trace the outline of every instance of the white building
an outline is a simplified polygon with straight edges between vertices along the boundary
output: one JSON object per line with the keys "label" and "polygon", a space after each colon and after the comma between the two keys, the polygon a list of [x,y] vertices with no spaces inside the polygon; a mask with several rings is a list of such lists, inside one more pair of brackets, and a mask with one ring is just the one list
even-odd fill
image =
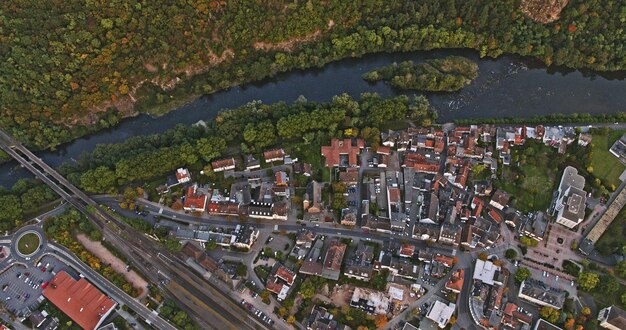
{"label": "white building", "polygon": [[556,222],[569,228],[573,228],[583,221],[585,213],[586,203],[586,193],[583,189],[585,184],[585,179],[580,175],[574,167],[569,166],[565,168],[558,190],[558,197],[553,211],[553,215],[556,215]]}
{"label": "white building", "polygon": [[437,324],[439,328],[445,328],[447,325],[454,312],[456,307],[454,303],[450,303],[447,305],[437,300],[431,307],[426,316],[429,319],[433,321]]}

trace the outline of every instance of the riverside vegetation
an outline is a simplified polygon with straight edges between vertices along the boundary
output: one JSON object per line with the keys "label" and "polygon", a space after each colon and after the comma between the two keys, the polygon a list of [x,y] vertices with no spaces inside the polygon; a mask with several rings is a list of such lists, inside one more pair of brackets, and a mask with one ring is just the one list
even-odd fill
{"label": "riverside vegetation", "polygon": [[421,91],[442,92],[449,92],[458,91],[468,84],[478,76],[478,64],[464,57],[458,56],[449,56],[442,59],[433,59],[427,60],[423,63],[415,64],[411,61],[396,63],[367,72],[362,77],[369,82],[384,81],[394,87],[405,90],[408,89]]}
{"label": "riverside vegetation", "polygon": [[477,50],[481,56],[497,57],[505,52],[535,57],[547,64],[606,71],[626,69],[626,34],[622,28],[626,17],[626,5],[623,1],[571,0],[562,11],[558,20],[544,25],[527,18],[519,8],[519,1],[440,0],[408,1],[315,1],[205,1],[193,2],[176,0],[165,3],[144,0],[131,4],[122,0],[81,2],[73,0],[62,2],[30,1],[0,3],[0,114],[0,125],[28,145],[40,148],[52,148],[75,137],[118,124],[119,119],[145,111],[165,111],[176,107],[191,97],[270,77],[289,70],[319,67],[336,60],[376,52],[396,52],[442,48],[469,48]]}

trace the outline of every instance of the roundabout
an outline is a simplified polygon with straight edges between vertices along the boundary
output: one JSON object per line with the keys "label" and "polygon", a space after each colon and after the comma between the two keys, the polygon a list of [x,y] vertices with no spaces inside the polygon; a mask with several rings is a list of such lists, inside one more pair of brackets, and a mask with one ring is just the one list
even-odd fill
{"label": "roundabout", "polygon": [[11,254],[15,257],[17,261],[24,262],[35,259],[43,253],[45,249],[47,241],[43,233],[42,229],[36,226],[26,226],[18,230],[14,235],[14,239],[11,244]]}
{"label": "roundabout", "polygon": [[17,247],[17,252],[22,256],[28,256],[32,255],[37,252],[41,243],[41,240],[39,236],[39,233],[35,232],[26,232],[18,238]]}

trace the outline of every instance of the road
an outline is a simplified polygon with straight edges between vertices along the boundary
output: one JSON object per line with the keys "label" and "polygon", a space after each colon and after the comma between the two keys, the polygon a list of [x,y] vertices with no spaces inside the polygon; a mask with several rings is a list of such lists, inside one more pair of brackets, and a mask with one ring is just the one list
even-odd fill
{"label": "road", "polygon": [[[250,317],[241,306],[214,289],[208,294],[206,290],[207,282],[187,268],[184,262],[163,249],[154,241],[98,207],[97,203],[33,154],[26,148],[6,133],[0,129],[0,148],[49,186],[66,201],[82,213],[101,230],[105,239],[122,253],[142,272],[154,283],[160,283],[163,279],[160,274],[164,275],[186,290],[191,299],[178,300],[180,307],[193,313],[197,320],[202,321],[199,326],[211,325],[217,328],[247,329],[264,328],[262,324]],[[173,285],[164,287],[171,297],[180,296],[180,292],[176,291],[177,286]],[[205,307],[199,313],[197,304],[193,303],[194,299],[203,301]],[[165,261],[158,256],[164,255],[169,261]],[[143,315],[139,316],[149,319],[151,315]]]}

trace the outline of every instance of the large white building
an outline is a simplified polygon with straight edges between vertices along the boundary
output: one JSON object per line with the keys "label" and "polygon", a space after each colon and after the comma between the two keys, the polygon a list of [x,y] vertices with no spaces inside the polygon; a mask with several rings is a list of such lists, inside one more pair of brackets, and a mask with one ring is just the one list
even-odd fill
{"label": "large white building", "polygon": [[456,306],[454,303],[449,303],[449,305],[444,304],[437,299],[428,312],[425,317],[433,321],[437,324],[439,328],[445,328],[447,325],[455,310]]}
{"label": "large white building", "polygon": [[574,167],[568,166],[565,169],[557,191],[558,195],[556,202],[554,206],[553,214],[556,215],[556,222],[569,228],[573,228],[583,221],[585,213],[586,203],[586,193],[583,189],[585,184],[585,179],[580,175]]}
{"label": "large white building", "polygon": [[611,330],[622,330],[626,329],[626,312],[614,306],[610,306],[601,310],[599,313],[598,318],[599,323],[603,328]]}

